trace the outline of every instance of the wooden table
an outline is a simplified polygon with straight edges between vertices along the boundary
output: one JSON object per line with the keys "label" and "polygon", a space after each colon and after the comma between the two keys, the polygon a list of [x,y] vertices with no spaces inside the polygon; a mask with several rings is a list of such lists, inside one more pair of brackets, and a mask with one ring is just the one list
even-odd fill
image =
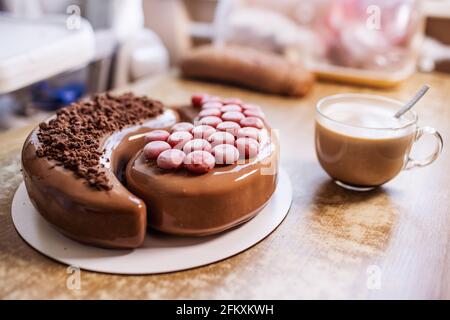
{"label": "wooden table", "polygon": [[[270,96],[228,87],[180,80],[173,74],[156,79],[143,81],[129,88],[136,93],[148,95],[168,103],[185,103],[193,92],[203,91],[224,96],[236,96],[262,105],[274,128],[279,128],[282,144],[282,164],[290,175],[294,192],[292,207],[288,216],[276,231],[263,241],[245,252],[222,262],[188,271],[152,276],[117,276],[81,271],[81,290],[68,290],[66,284],[68,273],[66,266],[53,261],[31,249],[17,234],[12,224],[10,213],[11,202],[15,191],[21,181],[19,158],[21,147],[30,127],[0,134],[0,298],[194,298],[251,298],[445,298],[450,299],[450,155],[447,147],[438,161],[429,167],[402,173],[396,179],[375,191],[367,193],[355,193],[342,190],[331,182],[316,160],[313,143],[315,101],[327,95],[345,92],[373,92],[404,100],[411,96],[423,83],[429,83],[432,88],[417,108],[420,118],[420,123],[436,127],[447,140],[450,135],[450,77],[436,74],[427,75],[417,74],[399,88],[385,91],[322,83],[317,84],[312,93],[305,99],[293,99]],[[431,142],[427,140],[416,148],[425,151],[432,148]]]}

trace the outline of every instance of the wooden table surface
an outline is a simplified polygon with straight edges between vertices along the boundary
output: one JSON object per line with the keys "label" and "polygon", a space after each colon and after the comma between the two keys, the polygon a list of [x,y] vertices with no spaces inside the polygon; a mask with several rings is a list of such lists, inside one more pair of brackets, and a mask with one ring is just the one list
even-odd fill
{"label": "wooden table surface", "polygon": [[[173,74],[143,81],[130,88],[136,93],[158,98],[167,103],[185,103],[193,92],[203,91],[223,96],[234,96],[262,105],[273,127],[280,130],[282,164],[290,176],[294,193],[290,213],[278,229],[263,241],[245,252],[221,262],[192,270],[153,276],[120,276],[81,271],[81,289],[69,290],[66,284],[68,276],[67,267],[51,260],[31,249],[17,234],[12,224],[10,211],[13,195],[21,180],[19,156],[22,144],[31,127],[0,134],[0,298],[143,298],[148,299],[163,298],[221,298],[226,299],[281,298],[355,298],[450,298],[450,154],[446,146],[440,158],[431,166],[402,173],[383,187],[369,193],[356,193],[343,190],[333,184],[317,162],[313,143],[315,103],[321,98],[331,94],[347,92],[369,92],[406,100],[424,83],[430,84],[432,88],[417,108],[421,124],[433,126],[438,129],[446,141],[450,135],[450,77],[436,74],[417,74],[398,88],[384,91],[319,82],[307,99],[292,99],[265,95],[229,87],[181,80]],[[415,149],[424,152],[432,148],[432,140],[425,140]]]}

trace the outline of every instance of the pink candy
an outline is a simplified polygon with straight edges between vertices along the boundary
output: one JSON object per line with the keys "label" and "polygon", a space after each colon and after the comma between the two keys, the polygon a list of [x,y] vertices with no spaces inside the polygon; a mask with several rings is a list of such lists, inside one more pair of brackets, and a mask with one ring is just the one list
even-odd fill
{"label": "pink candy", "polygon": [[214,127],[207,125],[205,125],[195,126],[192,132],[194,139],[208,139],[212,134],[216,132],[216,130]]}
{"label": "pink candy", "polygon": [[160,168],[169,170],[170,169],[177,169],[182,165],[185,158],[185,154],[183,151],[176,149],[169,149],[171,150],[166,150],[159,154],[158,158],[157,159],[157,164]]}
{"label": "pink candy", "polygon": [[242,111],[242,108],[240,106],[233,104],[228,104],[230,105],[226,105],[220,108],[220,111],[224,113],[227,112],[235,111],[240,112]]}
{"label": "pink candy", "polygon": [[240,157],[249,159],[256,156],[259,151],[259,142],[261,138],[261,130],[264,126],[264,114],[259,106],[250,104],[245,104],[239,99],[235,98],[223,99],[205,94],[196,94],[191,97],[193,107],[202,108],[198,116],[200,124],[196,126],[188,122],[180,122],[172,126],[171,133],[164,130],[155,130],[143,136],[146,143],[143,152],[145,158],[151,160],[156,159],[157,166],[163,169],[177,169],[183,166],[188,170],[195,173],[206,173],[213,169],[215,165],[229,165],[237,162]]}
{"label": "pink candy", "polygon": [[259,118],[255,117],[246,117],[240,121],[240,125],[243,127],[254,127],[258,129],[262,129],[264,125],[263,121]]}
{"label": "pink candy", "polygon": [[266,118],[265,117],[264,113],[261,111],[254,109],[248,109],[244,111],[244,115],[248,117],[256,117],[262,119]]}
{"label": "pink candy", "polygon": [[207,140],[203,139],[194,139],[189,141],[184,145],[183,150],[186,154],[187,154],[194,151],[208,151],[208,153],[211,149],[211,146],[209,142]]}
{"label": "pink candy", "polygon": [[171,149],[171,147],[167,142],[161,141],[152,141],[145,145],[144,149],[143,150],[144,156],[148,159],[156,159],[163,151]]}
{"label": "pink candy", "polygon": [[222,114],[222,120],[225,121],[233,121],[238,123],[243,119],[245,118],[244,114],[240,112],[236,111],[229,111]]}
{"label": "pink candy", "polygon": [[250,138],[254,139],[258,141],[260,140],[260,132],[257,128],[251,127],[245,127],[240,129],[239,129],[236,135],[237,138]]}
{"label": "pink candy", "polygon": [[169,138],[170,133],[164,130],[155,130],[148,133],[144,136],[144,140],[146,144],[147,143],[153,141],[167,141],[168,136]]}
{"label": "pink candy", "polygon": [[204,102],[205,102],[208,97],[208,95],[206,94],[194,94],[191,98],[192,105],[197,108],[200,108]]}
{"label": "pink candy", "polygon": [[235,141],[235,139],[233,135],[231,133],[227,132],[216,132],[209,137],[208,140],[213,148],[218,145],[221,144],[229,144],[233,145]]}
{"label": "pink candy", "polygon": [[214,127],[215,127],[220,123],[222,122],[222,119],[218,117],[214,116],[208,116],[201,119],[200,119],[199,123],[202,125],[208,125]]}
{"label": "pink candy", "polygon": [[209,152],[203,151],[194,151],[185,156],[183,163],[186,169],[192,172],[197,173],[205,173],[209,171],[214,168],[215,164],[215,158]]}
{"label": "pink candy", "polygon": [[220,117],[222,113],[221,113],[220,109],[216,108],[209,108],[201,111],[198,116],[201,118],[203,117],[212,116]]}
{"label": "pink candy", "polygon": [[203,104],[202,109],[206,109],[213,108],[220,109],[223,105],[222,103],[213,101],[209,101],[211,102],[207,102]]}
{"label": "pink candy", "polygon": [[253,104],[241,104],[241,107],[245,110],[256,110],[261,111],[261,107],[257,105]]}
{"label": "pink candy", "polygon": [[240,125],[235,122],[230,121],[226,121],[219,124],[218,123],[217,130],[222,131],[228,132],[234,135],[236,135],[239,129],[241,128]]}
{"label": "pink candy", "polygon": [[205,102],[204,100],[204,104],[206,102],[222,102],[222,99],[220,97],[216,96],[208,96],[206,100]]}
{"label": "pink candy", "polygon": [[193,139],[193,137],[191,133],[184,131],[176,131],[170,135],[167,141],[172,147],[178,149],[182,149],[187,142]]}
{"label": "pink candy", "polygon": [[234,146],[229,144],[221,144],[216,146],[215,146],[212,151],[213,156],[214,154],[216,164],[232,164],[236,162],[239,158],[239,153],[238,149]]}
{"label": "pink candy", "polygon": [[225,105],[234,104],[238,105],[242,104],[242,101],[238,98],[225,98],[227,99],[223,99],[222,102]]}
{"label": "pink candy", "polygon": [[192,123],[186,122],[179,122],[172,126],[171,131],[173,132],[184,131],[191,132],[193,128],[194,127]]}
{"label": "pink candy", "polygon": [[245,158],[251,158],[255,157],[258,153],[259,149],[259,145],[257,141],[255,139],[249,138],[238,138],[236,141],[236,146],[241,156],[245,156]]}

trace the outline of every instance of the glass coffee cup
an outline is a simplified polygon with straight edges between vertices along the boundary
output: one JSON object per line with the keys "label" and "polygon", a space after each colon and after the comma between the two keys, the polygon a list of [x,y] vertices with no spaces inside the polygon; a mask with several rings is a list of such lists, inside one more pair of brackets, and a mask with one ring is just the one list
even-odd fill
{"label": "glass coffee cup", "polygon": [[[389,181],[403,170],[427,166],[437,159],[443,148],[443,141],[441,136],[433,127],[417,127],[418,117],[413,111],[409,111],[398,119],[393,116],[403,105],[400,101],[375,95],[363,94],[339,94],[323,98],[317,103],[315,125],[315,145],[317,157],[322,167],[338,185],[348,189],[359,191],[368,191]],[[430,155],[422,159],[413,159],[410,155],[412,145],[424,135],[432,135],[436,141],[435,149]]]}

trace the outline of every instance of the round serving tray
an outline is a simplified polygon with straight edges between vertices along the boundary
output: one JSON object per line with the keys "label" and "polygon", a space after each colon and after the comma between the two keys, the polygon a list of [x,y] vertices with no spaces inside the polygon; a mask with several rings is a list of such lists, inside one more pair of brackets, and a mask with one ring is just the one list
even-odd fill
{"label": "round serving tray", "polygon": [[22,238],[32,247],[41,253],[59,262],[86,270],[115,274],[153,274],[178,271],[202,266],[222,260],[237,254],[251,247],[269,235],[283,221],[289,210],[292,199],[292,189],[290,179],[284,170],[280,169],[277,187],[269,202],[257,216],[245,223],[220,234],[204,237],[180,237],[162,234],[150,230],[142,247],[131,250],[122,250],[104,249],[81,244],[66,237],[51,226],[36,210],[29,199],[24,183],[20,185],[15,194],[12,205],[12,218],[16,229]]}

